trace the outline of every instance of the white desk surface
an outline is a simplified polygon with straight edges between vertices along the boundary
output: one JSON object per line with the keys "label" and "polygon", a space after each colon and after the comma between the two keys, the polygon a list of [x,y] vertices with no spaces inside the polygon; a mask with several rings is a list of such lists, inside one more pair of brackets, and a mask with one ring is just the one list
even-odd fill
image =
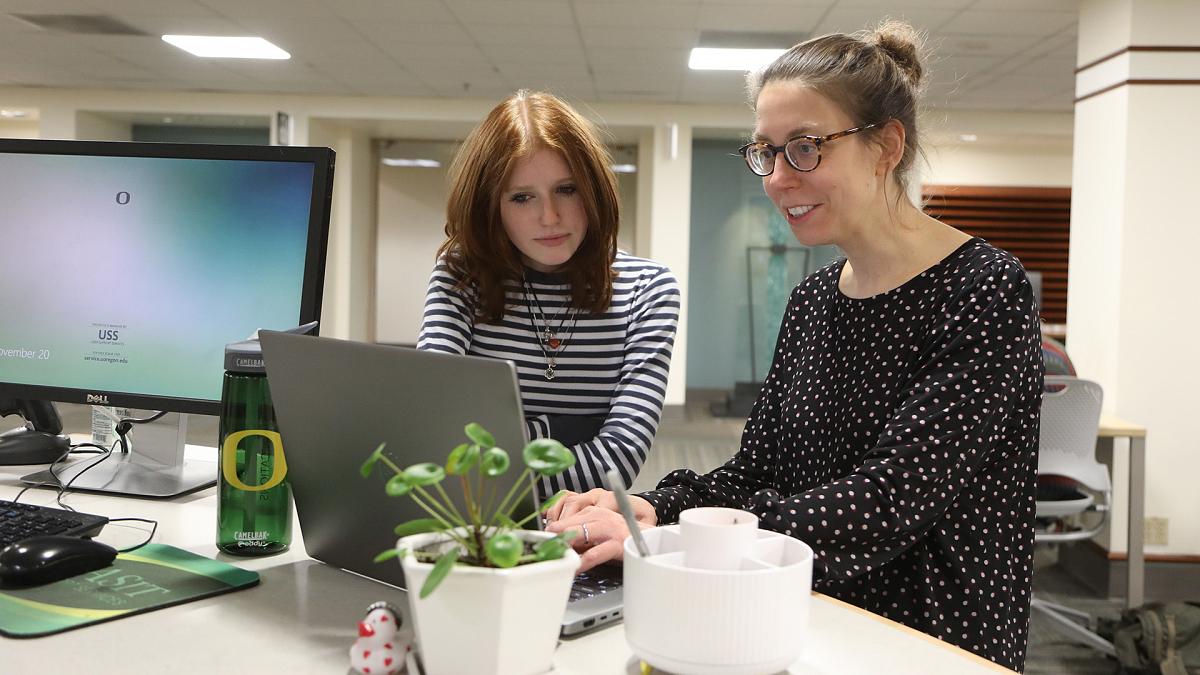
{"label": "white desk surface", "polygon": [[[350,673],[347,653],[356,638],[356,624],[369,604],[382,599],[404,605],[403,592],[306,558],[297,526],[291,551],[267,558],[237,558],[218,553],[215,544],[215,490],[210,489],[168,501],[144,500],[75,493],[64,499],[76,509],[110,517],[146,517],[159,521],[155,540],[260,572],[261,583],[253,588],[41,638],[19,640],[0,637],[0,671],[7,675],[55,673],[119,674],[204,673]],[[789,673],[893,673],[964,675],[1010,671],[926,635],[825,596],[814,595],[806,655]],[[639,672],[624,639],[623,626],[618,625],[560,643],[554,673],[595,675]],[[148,526],[138,523],[109,523],[98,538],[121,549],[144,540]],[[38,467],[0,467],[0,498],[11,499],[19,488],[18,477]],[[48,490],[30,490],[20,501],[54,506],[54,493]]]}
{"label": "white desk surface", "polygon": [[1101,437],[1120,437],[1141,438],[1146,436],[1146,428],[1106,413],[1101,415],[1100,424],[1098,434]]}

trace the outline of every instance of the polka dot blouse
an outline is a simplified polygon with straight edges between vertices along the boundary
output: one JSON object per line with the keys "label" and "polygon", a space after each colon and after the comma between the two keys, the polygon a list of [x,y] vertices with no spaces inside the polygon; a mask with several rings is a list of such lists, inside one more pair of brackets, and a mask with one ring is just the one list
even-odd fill
{"label": "polka dot blouse", "polygon": [[770,371],[742,435],[740,451],[723,466],[703,476],[687,470],[674,471],[645,496],[655,507],[661,523],[675,522],[683,509],[707,504],[744,508],[758,515],[761,527],[800,538],[815,550],[814,589],[915,628],[1019,671],[1023,668],[1028,631],[1033,543],[1034,491],[1043,371],[1039,326],[1031,287],[1017,259],[976,237],[901,287],[866,299],[849,299],[837,287],[845,260],[837,261],[808,277],[791,295]]}

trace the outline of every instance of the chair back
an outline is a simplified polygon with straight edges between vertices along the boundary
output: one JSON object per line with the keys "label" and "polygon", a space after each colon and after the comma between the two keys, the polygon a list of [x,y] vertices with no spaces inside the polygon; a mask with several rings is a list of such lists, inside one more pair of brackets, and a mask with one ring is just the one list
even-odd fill
{"label": "chair back", "polygon": [[1095,459],[1095,452],[1103,395],[1102,387],[1097,382],[1066,376],[1046,376],[1042,402],[1038,467],[1038,474],[1066,476],[1094,490],[1108,492],[1111,488],[1109,473],[1106,467]]}

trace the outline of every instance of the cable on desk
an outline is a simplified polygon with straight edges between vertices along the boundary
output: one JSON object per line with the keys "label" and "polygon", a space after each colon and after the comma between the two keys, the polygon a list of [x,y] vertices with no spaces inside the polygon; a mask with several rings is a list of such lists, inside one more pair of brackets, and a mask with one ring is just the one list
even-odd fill
{"label": "cable on desk", "polygon": [[156,532],[158,522],[156,520],[133,517],[124,517],[120,518],[109,519],[109,523],[127,521],[134,521],[152,524],[152,527],[149,537],[144,541],[134,546],[127,548],[118,550],[118,554],[132,551],[142,547],[149,543],[153,538]]}
{"label": "cable on desk", "polygon": [[[13,498],[12,502],[18,502],[25,492],[33,488],[52,488],[57,490],[56,503],[65,510],[76,511],[73,507],[62,502],[62,498],[72,482],[80,475],[103,461],[112,453],[116,443],[114,442],[113,448],[106,449],[102,446],[86,442],[70,446],[68,450],[50,464],[48,469],[55,482],[47,482],[31,483],[20,490]],[[65,485],[55,472],[55,466],[73,454],[102,455],[99,459],[83,469]],[[90,451],[84,449],[95,449]]]}

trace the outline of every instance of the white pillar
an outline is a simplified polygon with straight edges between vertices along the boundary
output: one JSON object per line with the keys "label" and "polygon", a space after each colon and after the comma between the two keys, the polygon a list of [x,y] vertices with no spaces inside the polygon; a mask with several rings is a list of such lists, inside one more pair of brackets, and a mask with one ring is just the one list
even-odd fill
{"label": "white pillar", "polygon": [[292,116],[293,136],[298,144],[330,147],[336,152],[333,195],[322,307],[321,335],[363,341],[374,340],[373,321],[377,174],[370,136],[367,132],[340,125],[325,123],[299,116]]}
{"label": "white pillar", "polygon": [[[1145,514],[1170,519],[1168,546],[1147,546],[1148,553],[1200,554],[1200,505],[1194,483],[1200,469],[1195,418],[1199,403],[1200,363],[1196,345],[1200,330],[1196,253],[1200,248],[1200,220],[1195,203],[1200,172],[1194,159],[1200,155],[1200,132],[1194,113],[1200,106],[1200,3],[1168,0],[1085,0],[1081,6],[1076,94],[1067,348],[1080,376],[1099,381],[1104,386],[1106,411],[1148,428]],[[1113,513],[1111,550],[1125,550],[1124,509],[1120,503]],[[1113,476],[1121,499],[1125,477]]]}
{"label": "white pillar", "polygon": [[676,277],[683,295],[665,403],[673,406],[684,404],[686,389],[687,337],[687,293],[689,272],[692,141],[691,125],[670,122],[660,123],[642,134],[639,150],[638,215],[636,232],[637,254],[665,264]]}

